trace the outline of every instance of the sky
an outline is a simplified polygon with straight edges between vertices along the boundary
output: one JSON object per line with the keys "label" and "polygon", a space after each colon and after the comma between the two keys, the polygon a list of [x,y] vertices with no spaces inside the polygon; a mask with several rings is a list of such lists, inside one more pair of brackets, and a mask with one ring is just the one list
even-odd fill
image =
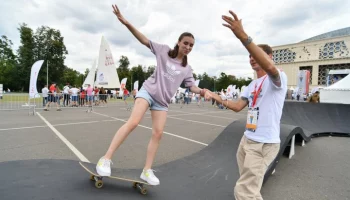
{"label": "sky", "polygon": [[255,43],[264,43],[273,46],[295,43],[320,34],[350,26],[350,1],[346,0],[287,0],[251,0],[247,1],[229,0],[118,0],[111,1],[79,0],[62,1],[56,0],[1,0],[0,14],[1,12],[0,35],[6,35],[14,44],[15,52],[20,44],[19,33],[17,29],[21,23],[25,23],[34,30],[43,25],[60,30],[68,52],[65,62],[67,66],[83,73],[86,68],[90,68],[97,57],[102,36],[108,41],[116,64],[122,54],[130,59],[130,67],[140,65],[145,66],[156,65],[155,57],[148,48],[139,43],[135,37],[118,20],[112,11],[112,4],[116,4],[125,18],[149,39],[158,43],[166,44],[173,48],[182,32],[191,32],[195,38],[195,45],[187,60],[196,74],[207,73],[211,76],[219,76],[221,72],[239,77],[253,77],[253,71],[250,66],[248,52],[240,42],[229,29],[223,26],[222,15],[229,15],[228,10],[234,11],[242,21],[245,32],[252,37]]}

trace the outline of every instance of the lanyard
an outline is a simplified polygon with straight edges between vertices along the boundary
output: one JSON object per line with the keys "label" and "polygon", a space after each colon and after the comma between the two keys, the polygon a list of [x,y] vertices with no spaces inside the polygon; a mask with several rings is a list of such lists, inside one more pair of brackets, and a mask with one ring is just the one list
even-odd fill
{"label": "lanyard", "polygon": [[257,86],[255,83],[254,96],[252,104],[252,108],[254,108],[254,106],[255,106],[258,95],[260,94],[263,83],[267,76],[265,74],[265,76],[258,89],[258,91],[256,91],[256,86]]}

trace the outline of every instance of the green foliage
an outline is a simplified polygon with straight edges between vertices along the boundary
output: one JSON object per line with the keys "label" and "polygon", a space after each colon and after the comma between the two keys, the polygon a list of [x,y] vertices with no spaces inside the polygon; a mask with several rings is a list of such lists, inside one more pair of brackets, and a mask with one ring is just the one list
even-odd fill
{"label": "green foliage", "polygon": [[[17,52],[18,58],[18,67],[17,71],[18,77],[22,77],[17,80],[18,82],[18,88],[22,91],[28,91],[29,87],[29,80],[31,68],[33,64],[36,60],[34,58],[34,48],[35,46],[33,32],[31,28],[30,28],[25,24],[21,24],[19,28],[18,29],[20,33],[20,40],[21,44]],[[24,77],[28,77],[29,78],[24,78]]]}
{"label": "green foliage", "polygon": [[34,38],[35,43],[34,54],[34,59],[37,60],[45,60],[45,61],[39,73],[38,78],[38,88],[42,87],[46,84],[47,80],[46,76],[47,74],[47,66],[48,68],[48,84],[50,85],[51,82],[56,82],[56,83],[65,85],[66,80],[72,84],[76,82],[72,77],[78,77],[80,73],[76,71],[71,69],[64,65],[64,61],[65,57],[68,53],[64,43],[64,39],[61,35],[60,31],[46,26],[40,26],[36,31]]}
{"label": "green foliage", "polygon": [[16,68],[17,64],[16,57],[12,50],[12,45],[13,45],[12,41],[7,38],[7,37],[3,35],[0,39],[0,83],[4,84],[3,86],[5,91],[8,88],[15,89],[19,89],[17,88],[16,87],[17,74],[17,70]]}
{"label": "green foliage", "polygon": [[[130,81],[132,84],[133,85],[135,81],[139,80],[139,87],[140,89],[143,83],[146,79],[146,74],[144,73],[142,65],[137,65],[139,66],[134,66],[130,71],[131,78]],[[134,88],[132,86],[132,89],[130,84],[130,86],[131,90]]]}

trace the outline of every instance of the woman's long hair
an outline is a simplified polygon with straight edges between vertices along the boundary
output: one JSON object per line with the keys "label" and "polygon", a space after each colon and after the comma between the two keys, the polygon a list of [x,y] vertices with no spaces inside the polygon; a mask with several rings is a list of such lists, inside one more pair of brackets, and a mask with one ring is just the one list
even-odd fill
{"label": "woman's long hair", "polygon": [[[175,49],[170,50],[168,53],[169,57],[174,58],[176,58],[178,54],[179,46],[176,44],[174,48]],[[191,33],[187,32],[185,32],[181,34],[178,40],[180,42],[183,38],[184,37],[189,36],[187,37],[192,37],[194,40],[194,36]],[[187,57],[186,54],[183,58],[181,65],[184,67],[186,67],[187,63]]]}

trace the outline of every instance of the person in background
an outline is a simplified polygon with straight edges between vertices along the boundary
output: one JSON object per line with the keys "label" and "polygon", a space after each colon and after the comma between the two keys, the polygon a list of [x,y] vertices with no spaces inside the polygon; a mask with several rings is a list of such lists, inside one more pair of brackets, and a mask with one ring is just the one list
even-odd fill
{"label": "person in background", "polygon": [[89,83],[88,86],[86,90],[87,100],[88,106],[92,106],[93,96],[93,89]]}
{"label": "person in background", "polygon": [[136,89],[133,89],[132,92],[132,96],[135,104],[136,96]]}
{"label": "person in background", "polygon": [[43,89],[42,87],[43,104],[44,107],[48,102],[48,93],[49,91],[46,84]]}
{"label": "person in background", "polygon": [[95,105],[99,105],[99,90],[97,86],[96,85],[93,91],[94,91],[94,99]]}
{"label": "person in background", "polygon": [[125,105],[129,105],[128,104],[126,101],[126,100],[128,97],[129,91],[125,88],[124,87],[123,93],[123,97]]}
{"label": "person in background", "polygon": [[71,84],[67,83],[66,84],[63,88],[63,96],[64,94],[63,98],[64,97],[63,101],[63,105],[64,107],[69,106],[70,97],[69,93],[70,85]]}
{"label": "person in background", "polygon": [[85,106],[86,91],[83,89],[82,89],[80,97],[80,106]]}
{"label": "person in background", "polygon": [[309,97],[308,102],[313,103],[320,103],[319,91],[317,91]]}
{"label": "person in background", "polygon": [[69,90],[70,95],[71,93],[72,101],[72,107],[78,107],[77,103],[78,99],[78,95],[80,91],[75,85],[74,87]]}
{"label": "person in background", "polygon": [[52,102],[56,104],[57,108],[57,111],[61,111],[59,104],[57,103],[56,94],[56,83],[53,82],[50,87],[49,89],[48,98],[48,102],[45,107],[44,110],[45,111],[49,111],[48,108],[48,107]]}

